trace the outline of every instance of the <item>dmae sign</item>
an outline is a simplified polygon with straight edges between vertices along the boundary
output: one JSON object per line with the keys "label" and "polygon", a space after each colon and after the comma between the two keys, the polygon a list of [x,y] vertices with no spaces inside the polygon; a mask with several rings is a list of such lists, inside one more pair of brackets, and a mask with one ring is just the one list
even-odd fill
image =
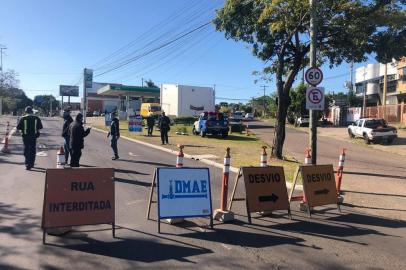
{"label": "dmae sign", "polygon": [[211,196],[209,172],[208,168],[157,168],[158,196],[158,217],[161,219],[165,218],[188,217],[212,216]]}

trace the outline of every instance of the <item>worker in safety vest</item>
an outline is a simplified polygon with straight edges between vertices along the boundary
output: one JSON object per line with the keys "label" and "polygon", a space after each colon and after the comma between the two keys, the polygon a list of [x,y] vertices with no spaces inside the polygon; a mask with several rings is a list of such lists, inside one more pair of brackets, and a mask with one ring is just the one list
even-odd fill
{"label": "worker in safety vest", "polygon": [[29,170],[34,167],[36,152],[36,141],[40,134],[39,130],[43,128],[42,123],[39,117],[33,115],[33,110],[31,106],[27,106],[25,109],[25,115],[18,121],[17,129],[20,130],[22,135],[24,146],[25,165],[27,170]]}

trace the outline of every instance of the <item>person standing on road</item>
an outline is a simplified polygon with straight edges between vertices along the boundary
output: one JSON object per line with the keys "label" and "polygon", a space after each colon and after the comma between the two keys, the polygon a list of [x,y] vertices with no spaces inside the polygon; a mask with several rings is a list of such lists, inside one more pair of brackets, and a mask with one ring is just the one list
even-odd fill
{"label": "person standing on road", "polygon": [[84,137],[86,137],[90,132],[90,128],[84,129],[83,124],[83,116],[80,112],[76,117],[74,122],[71,123],[69,128],[70,134],[70,139],[69,144],[71,156],[70,166],[73,167],[79,167],[79,163],[82,152],[82,150],[84,147]]}
{"label": "person standing on road", "polygon": [[112,157],[112,160],[116,160],[119,159],[117,142],[120,137],[119,118],[118,120],[116,112],[112,112],[111,115],[111,122],[110,131],[107,136],[108,138],[111,134],[111,146],[113,150],[114,154],[114,157]]}
{"label": "person standing on road", "polygon": [[64,144],[65,158],[65,162],[67,165],[68,161],[70,152],[69,142],[70,144],[70,133],[69,129],[70,125],[73,121],[73,120],[70,114],[71,112],[69,107],[65,109],[63,115],[64,122],[62,130],[62,134],[61,134],[64,139]]}
{"label": "person standing on road", "polygon": [[150,112],[147,118],[148,134],[148,136],[152,136],[153,131],[153,127],[155,123],[155,120],[152,113]]}
{"label": "person standing on road", "polygon": [[39,130],[43,128],[42,123],[39,117],[33,115],[33,110],[31,106],[27,106],[25,109],[25,115],[18,121],[17,129],[20,130],[22,135],[24,146],[25,165],[27,170],[29,170],[34,167],[36,152],[36,141],[40,134]]}
{"label": "person standing on road", "polygon": [[161,139],[162,145],[167,144],[169,144],[168,139],[168,133],[170,129],[170,121],[169,117],[165,115],[165,111],[164,113],[163,111],[159,121],[159,126],[161,134]]}

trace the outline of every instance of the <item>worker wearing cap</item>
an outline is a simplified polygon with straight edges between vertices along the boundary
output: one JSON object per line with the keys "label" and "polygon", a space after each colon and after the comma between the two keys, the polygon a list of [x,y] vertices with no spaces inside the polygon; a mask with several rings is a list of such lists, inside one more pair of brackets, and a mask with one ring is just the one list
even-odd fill
{"label": "worker wearing cap", "polygon": [[117,143],[117,141],[120,137],[119,118],[118,120],[116,112],[112,112],[111,115],[111,122],[110,131],[107,136],[108,138],[111,134],[111,146],[113,150],[114,154],[114,157],[112,157],[112,160],[116,160],[119,159]]}
{"label": "worker wearing cap", "polygon": [[73,167],[79,167],[80,162],[80,158],[82,154],[82,150],[84,147],[84,137],[86,137],[90,132],[90,128],[84,129],[83,124],[83,115],[79,112],[76,117],[74,122],[71,123],[69,128],[70,134],[70,144],[69,142],[71,157],[70,166]]}
{"label": "worker wearing cap", "polygon": [[20,130],[22,135],[24,146],[25,165],[27,170],[29,170],[34,167],[36,152],[36,141],[40,134],[39,130],[43,128],[42,123],[39,117],[33,115],[33,110],[31,106],[27,106],[25,109],[25,115],[18,121],[17,129]]}
{"label": "worker wearing cap", "polygon": [[70,108],[69,107],[64,110],[63,115],[64,123],[62,129],[62,134],[61,134],[64,139],[65,160],[65,161],[67,165],[69,157],[70,151],[69,145],[70,137],[70,133],[69,129],[70,125],[73,121],[73,120],[70,114],[71,112]]}
{"label": "worker wearing cap", "polygon": [[163,111],[159,121],[159,126],[161,134],[161,139],[162,145],[167,144],[169,144],[168,139],[168,133],[170,130],[170,121],[169,117],[165,115],[165,111],[164,113]]}
{"label": "worker wearing cap", "polygon": [[146,120],[147,120],[148,132],[148,136],[152,136],[154,124],[155,124],[155,119],[152,113],[150,111],[148,115],[148,116]]}

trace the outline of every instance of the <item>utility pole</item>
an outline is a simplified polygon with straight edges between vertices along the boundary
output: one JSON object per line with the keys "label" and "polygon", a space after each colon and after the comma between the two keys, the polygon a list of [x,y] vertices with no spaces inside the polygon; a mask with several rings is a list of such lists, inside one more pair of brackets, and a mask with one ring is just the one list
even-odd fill
{"label": "utility pole", "polygon": [[50,111],[49,116],[52,117],[52,103],[53,99],[52,101],[53,97],[51,95],[49,99],[50,101]]}
{"label": "utility pole", "polygon": [[350,83],[351,83],[350,87],[350,91],[353,92],[353,62],[351,62],[350,67]]}
{"label": "utility pole", "polygon": [[384,72],[384,76],[383,93],[382,103],[383,107],[383,117],[386,121],[386,104],[387,88],[387,67],[388,63],[385,63]]}
{"label": "utility pole", "polygon": [[269,87],[264,85],[260,87],[264,88],[263,89],[263,116],[267,115],[266,114],[266,105],[265,100],[266,92],[266,88]]}
{"label": "utility pole", "polygon": [[5,50],[8,48],[4,47],[0,47],[0,70],[2,74],[3,72],[3,50]]}
{"label": "utility pole", "polygon": [[[317,67],[316,59],[317,41],[317,29],[316,10],[316,6],[317,0],[309,0],[310,8],[310,37],[311,41],[310,44],[310,65],[313,69]],[[309,123],[310,135],[309,142],[311,150],[311,161],[314,166],[317,162],[317,117],[318,113],[314,110],[309,110]]]}
{"label": "utility pole", "polygon": [[366,97],[367,83],[365,78],[367,73],[366,70],[366,66],[364,66],[364,72],[363,74],[364,78],[363,97],[363,102],[362,113],[362,117],[366,117]]}

